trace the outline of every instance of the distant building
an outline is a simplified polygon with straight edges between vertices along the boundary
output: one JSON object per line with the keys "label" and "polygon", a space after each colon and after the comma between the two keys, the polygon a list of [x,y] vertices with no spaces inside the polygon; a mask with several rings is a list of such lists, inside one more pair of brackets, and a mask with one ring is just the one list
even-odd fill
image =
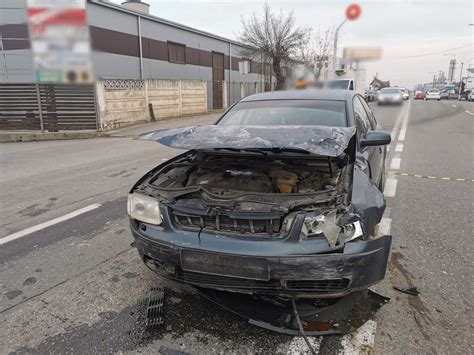
{"label": "distant building", "polygon": [[[97,79],[114,79],[137,80],[156,79],[179,80],[198,80],[207,82],[207,92],[208,110],[223,109],[244,96],[273,89],[275,81],[270,65],[262,63],[262,60],[254,60],[243,58],[241,53],[244,46],[239,42],[149,14],[149,6],[139,0],[125,0],[122,6],[107,1],[87,0],[87,13],[92,51],[92,65]],[[2,0],[0,7],[0,31],[3,35],[2,52],[0,56],[0,82],[35,82],[32,54],[27,23],[28,17],[26,0]],[[238,70],[246,60],[246,71]]]}
{"label": "distant building", "polygon": [[376,77],[374,77],[374,78],[370,84],[374,90],[379,90],[383,88],[390,87],[390,81],[385,81],[381,80]]}

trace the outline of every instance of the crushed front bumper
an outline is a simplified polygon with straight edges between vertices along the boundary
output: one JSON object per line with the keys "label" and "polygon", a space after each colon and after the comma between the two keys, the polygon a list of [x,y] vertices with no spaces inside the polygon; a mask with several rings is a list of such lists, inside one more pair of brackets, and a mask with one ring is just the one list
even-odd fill
{"label": "crushed front bumper", "polygon": [[[344,248],[331,253],[303,255],[284,255],[285,248],[284,244],[279,245],[282,255],[260,253],[252,254],[241,249],[224,247],[223,243],[228,239],[231,246],[236,241],[229,238],[219,238],[219,248],[214,248],[206,243],[206,239],[216,239],[215,235],[201,233],[196,243],[183,243],[183,231],[168,230],[160,227],[141,224],[131,221],[131,230],[135,240],[134,244],[143,260],[148,267],[162,276],[200,287],[250,294],[261,294],[303,298],[308,297],[321,298],[340,297],[354,291],[364,289],[376,283],[384,278],[391,244],[391,235],[386,235],[371,240],[346,243]],[[265,243],[268,247],[270,242],[251,241],[246,243]]]}

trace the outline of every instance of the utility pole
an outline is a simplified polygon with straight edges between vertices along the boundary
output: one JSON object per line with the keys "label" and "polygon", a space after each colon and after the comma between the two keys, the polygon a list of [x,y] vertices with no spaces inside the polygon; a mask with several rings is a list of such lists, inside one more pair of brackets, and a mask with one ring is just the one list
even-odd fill
{"label": "utility pole", "polygon": [[459,83],[461,83],[462,79],[462,74],[463,66],[463,62],[461,62],[460,72],[460,76]]}
{"label": "utility pole", "polygon": [[6,58],[4,47],[3,36],[2,32],[0,32],[0,41],[1,49],[3,57],[4,63],[4,68],[6,80],[7,83],[9,81],[8,74],[8,70]]}

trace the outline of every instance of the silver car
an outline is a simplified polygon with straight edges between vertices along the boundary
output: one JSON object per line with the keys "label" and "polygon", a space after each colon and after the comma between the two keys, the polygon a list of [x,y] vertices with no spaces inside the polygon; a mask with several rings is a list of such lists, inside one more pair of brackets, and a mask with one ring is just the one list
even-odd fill
{"label": "silver car", "polygon": [[394,87],[387,87],[389,88],[384,88],[380,90],[378,97],[378,101],[377,103],[378,105],[391,104],[395,104],[399,105],[401,104],[403,99],[402,94],[400,88]]}

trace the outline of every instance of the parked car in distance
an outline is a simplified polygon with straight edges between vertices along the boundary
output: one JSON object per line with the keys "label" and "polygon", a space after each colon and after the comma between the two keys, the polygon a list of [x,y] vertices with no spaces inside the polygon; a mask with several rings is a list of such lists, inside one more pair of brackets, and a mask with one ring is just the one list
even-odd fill
{"label": "parked car in distance", "polygon": [[439,89],[434,88],[429,90],[428,90],[426,94],[424,99],[425,101],[432,100],[441,100],[441,93]]}
{"label": "parked car in distance", "polygon": [[380,92],[378,96],[378,100],[377,104],[379,105],[390,104],[396,104],[400,105],[401,104],[403,99],[401,90],[397,87],[387,87],[389,88],[384,88],[380,90]]}
{"label": "parked car in distance", "polygon": [[445,91],[442,91],[440,95],[441,99],[445,99],[448,100],[449,98],[449,93],[446,89]]}
{"label": "parked car in distance", "polygon": [[128,211],[131,229],[139,255],[150,269],[165,277],[199,287],[271,297],[299,297],[316,298],[341,297],[356,290],[365,289],[384,278],[392,239],[390,235],[380,235],[375,232],[385,210],[385,200],[382,192],[385,179],[384,167],[390,134],[383,132],[372,111],[361,95],[349,90],[296,90],[268,92],[249,96],[236,103],[222,115],[215,125],[187,127],[147,133],[137,138],[156,142],[186,151],[154,168],[133,185],[128,198]]}
{"label": "parked car in distance", "polygon": [[424,99],[424,95],[422,91],[416,91],[414,97],[415,100],[421,99],[422,100]]}
{"label": "parked car in distance", "polygon": [[469,91],[467,98],[468,101],[470,102],[474,101],[474,90],[470,90],[472,91]]}

